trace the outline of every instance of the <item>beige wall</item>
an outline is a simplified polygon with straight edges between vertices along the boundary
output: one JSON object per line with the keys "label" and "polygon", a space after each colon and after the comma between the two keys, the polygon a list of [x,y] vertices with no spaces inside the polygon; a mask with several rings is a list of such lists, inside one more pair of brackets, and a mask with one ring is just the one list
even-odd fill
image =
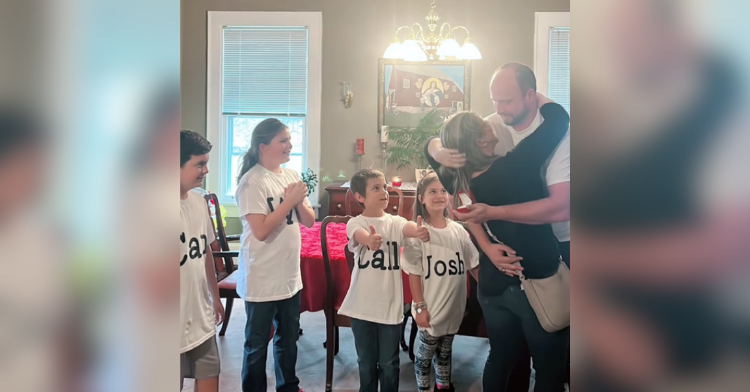
{"label": "beige wall", "polygon": [[[182,126],[205,134],[206,114],[206,31],[207,11],[320,11],[323,15],[322,117],[321,124],[321,178],[328,174],[333,180],[341,169],[350,177],[356,166],[350,147],[357,138],[365,138],[366,152],[363,163],[366,167],[374,160],[379,163],[377,124],[377,63],[399,26],[419,22],[425,25],[425,17],[429,9],[430,0],[182,0],[181,62]],[[488,90],[489,80],[494,69],[506,62],[517,61],[532,65],[534,41],[534,13],[538,11],[570,11],[570,0],[437,0],[437,10],[442,22],[467,26],[484,58],[474,62],[471,95],[472,109],[483,115],[490,114],[493,110]],[[345,109],[341,101],[341,81],[350,81],[355,97],[353,107]],[[413,170],[403,174],[406,180],[413,179]],[[326,202],[325,193],[321,191],[322,203]],[[322,183],[321,190],[329,183]]]}

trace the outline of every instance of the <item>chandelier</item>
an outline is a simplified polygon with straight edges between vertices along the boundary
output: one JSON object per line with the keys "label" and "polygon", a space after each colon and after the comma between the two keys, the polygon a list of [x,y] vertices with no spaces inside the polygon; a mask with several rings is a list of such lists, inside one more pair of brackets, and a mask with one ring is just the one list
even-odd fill
{"label": "chandelier", "polygon": [[[403,26],[398,28],[394,39],[385,52],[383,57],[387,59],[401,59],[407,61],[418,62],[438,60],[458,61],[465,60],[477,60],[482,58],[478,49],[470,38],[468,29],[462,26],[451,27],[449,23],[444,23],[436,33],[436,29],[440,18],[435,10],[436,6],[435,0],[431,2],[430,10],[426,18],[429,31],[426,35],[420,23],[415,23],[411,26]],[[460,28],[466,32],[467,37],[462,46],[456,41],[454,32]],[[406,29],[410,32],[409,37],[402,42],[398,36],[401,31]]]}

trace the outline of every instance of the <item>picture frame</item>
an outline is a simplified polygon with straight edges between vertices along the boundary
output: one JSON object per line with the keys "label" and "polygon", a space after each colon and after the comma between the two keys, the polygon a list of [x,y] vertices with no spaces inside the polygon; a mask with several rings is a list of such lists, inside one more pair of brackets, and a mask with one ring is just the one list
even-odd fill
{"label": "picture frame", "polygon": [[[471,84],[471,61],[432,61],[415,63],[389,59],[379,59],[378,84],[378,134],[383,126],[400,128],[415,127],[423,117],[434,109],[443,112],[445,118],[454,113],[459,107],[463,110],[470,110]],[[444,97],[449,93],[450,99]],[[403,88],[408,84],[411,88]],[[455,104],[456,100],[460,105]]]}

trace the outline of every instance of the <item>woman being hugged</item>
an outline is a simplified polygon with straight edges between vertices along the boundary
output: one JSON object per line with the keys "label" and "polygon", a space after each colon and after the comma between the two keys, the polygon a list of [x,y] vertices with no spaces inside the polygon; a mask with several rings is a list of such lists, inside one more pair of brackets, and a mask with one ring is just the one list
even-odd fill
{"label": "woman being hugged", "polygon": [[[478,293],[488,331],[490,350],[483,377],[483,390],[505,392],[511,372],[528,351],[531,355],[536,373],[535,392],[560,392],[564,390],[567,367],[568,328],[550,334],[544,330],[520,285],[520,273],[529,279],[542,279],[552,276],[559,270],[561,255],[557,240],[550,224],[524,224],[500,220],[490,220],[484,224],[468,223],[468,227],[483,253],[480,258]],[[504,156],[493,155],[498,140],[489,123],[476,113],[462,112],[448,119],[442,129],[440,138],[444,146],[466,156],[461,169],[442,166],[429,153],[429,148],[425,149],[428,161],[436,169],[441,181],[454,197],[455,206],[460,206],[464,202],[459,198],[462,193],[473,202],[490,206],[504,206],[529,202],[549,197],[549,192],[544,175],[548,162],[568,131],[570,117],[560,105],[545,99],[539,103],[544,122]]]}

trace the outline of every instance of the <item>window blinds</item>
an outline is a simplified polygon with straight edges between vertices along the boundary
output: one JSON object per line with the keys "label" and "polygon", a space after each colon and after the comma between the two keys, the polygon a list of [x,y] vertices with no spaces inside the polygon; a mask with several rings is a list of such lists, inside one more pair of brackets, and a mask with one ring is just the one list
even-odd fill
{"label": "window blinds", "polygon": [[553,27],[550,30],[549,67],[549,83],[548,90],[550,99],[561,104],[570,113],[570,27]]}
{"label": "window blinds", "polygon": [[234,27],[228,26],[223,28],[222,107],[223,114],[240,115],[272,115],[305,116],[307,109],[308,62],[308,27]]}

